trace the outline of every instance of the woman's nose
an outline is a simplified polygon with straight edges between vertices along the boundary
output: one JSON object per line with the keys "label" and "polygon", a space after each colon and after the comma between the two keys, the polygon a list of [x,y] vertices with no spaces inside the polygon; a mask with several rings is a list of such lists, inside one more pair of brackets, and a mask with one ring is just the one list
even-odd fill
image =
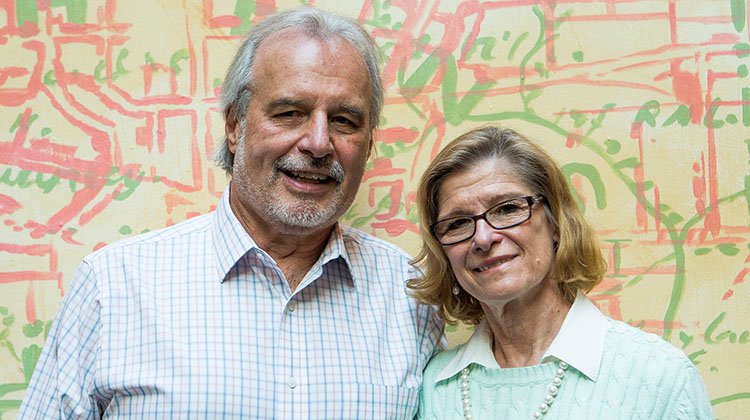
{"label": "woman's nose", "polygon": [[476,220],[475,231],[472,240],[472,246],[474,251],[479,252],[484,252],[490,249],[493,243],[496,242],[498,237],[496,229],[491,226],[483,219]]}

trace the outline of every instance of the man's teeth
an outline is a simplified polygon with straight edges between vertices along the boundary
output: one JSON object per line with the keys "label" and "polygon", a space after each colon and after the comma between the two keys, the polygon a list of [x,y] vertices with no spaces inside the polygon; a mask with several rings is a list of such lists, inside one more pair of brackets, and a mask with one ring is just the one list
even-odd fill
{"label": "man's teeth", "polygon": [[321,174],[307,173],[302,173],[294,172],[292,173],[295,177],[307,180],[316,181],[324,181],[329,178],[325,175]]}

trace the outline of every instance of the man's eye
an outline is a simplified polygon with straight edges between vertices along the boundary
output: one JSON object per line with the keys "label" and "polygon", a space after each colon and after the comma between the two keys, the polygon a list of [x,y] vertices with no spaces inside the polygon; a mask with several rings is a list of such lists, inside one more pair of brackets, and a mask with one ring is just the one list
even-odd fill
{"label": "man's eye", "polygon": [[302,114],[298,111],[294,110],[291,110],[287,111],[281,112],[275,115],[275,117],[280,118],[296,118],[301,116]]}
{"label": "man's eye", "polygon": [[331,122],[337,125],[349,127],[354,128],[358,127],[358,126],[355,122],[350,119],[346,117],[340,116],[336,116],[332,118],[331,117]]}

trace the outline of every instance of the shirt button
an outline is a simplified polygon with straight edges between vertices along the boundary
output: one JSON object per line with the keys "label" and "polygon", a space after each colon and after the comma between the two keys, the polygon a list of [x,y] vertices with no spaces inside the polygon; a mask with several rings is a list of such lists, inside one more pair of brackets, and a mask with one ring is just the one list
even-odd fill
{"label": "shirt button", "polygon": [[294,377],[290,377],[288,381],[288,386],[292,389],[296,388],[297,384],[297,382],[295,378]]}
{"label": "shirt button", "polygon": [[287,308],[289,312],[293,312],[297,309],[297,305],[296,301],[291,301],[287,304]]}

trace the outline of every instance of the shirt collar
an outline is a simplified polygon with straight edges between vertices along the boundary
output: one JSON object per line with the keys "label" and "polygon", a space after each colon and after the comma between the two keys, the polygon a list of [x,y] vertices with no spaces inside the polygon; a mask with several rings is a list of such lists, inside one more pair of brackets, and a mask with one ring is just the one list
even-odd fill
{"label": "shirt collar", "polygon": [[558,333],[543,357],[542,362],[547,361],[552,358],[562,360],[574,367],[593,381],[597,380],[605,343],[609,323],[607,319],[591,301],[583,293],[579,292]]}
{"label": "shirt collar", "polygon": [[[229,272],[243,256],[252,251],[261,253],[265,253],[255,242],[250,235],[244,228],[232,210],[229,201],[230,190],[228,185],[222,195],[214,214],[213,227],[213,241],[215,245],[216,269],[217,276],[223,282]],[[340,257],[346,262],[348,268],[351,274],[350,260],[347,253],[341,226],[337,223],[329,240],[320,257],[311,270],[314,279],[320,276],[319,272],[325,264]],[[352,279],[353,285],[355,285],[354,279]]]}
{"label": "shirt collar", "polygon": [[229,201],[230,190],[228,185],[223,193],[214,213],[212,228],[212,233],[214,245],[216,261],[216,273],[219,279],[223,282],[229,272],[241,258],[251,250],[254,249],[260,250],[257,245],[241,224],[232,210]]}
{"label": "shirt collar", "polygon": [[352,287],[356,287],[356,282],[354,278],[352,268],[347,250],[345,236],[343,232],[344,227],[338,222],[334,227],[326,245],[317,261],[311,268],[308,274],[298,287],[298,290],[302,290],[306,286],[322,275],[323,268],[326,264],[341,260],[345,265],[349,275],[343,278],[349,279]]}
{"label": "shirt collar", "polygon": [[[543,356],[540,362],[545,362],[553,360],[562,360],[572,366],[593,381],[597,379],[603,353],[608,325],[607,319],[598,309],[583,293],[579,292],[565,319],[558,333]],[[459,348],[455,356],[436,377],[436,382],[450,378],[472,363],[481,365],[488,369],[500,369],[492,351],[492,342],[491,331],[485,319],[478,326],[464,346]]]}

